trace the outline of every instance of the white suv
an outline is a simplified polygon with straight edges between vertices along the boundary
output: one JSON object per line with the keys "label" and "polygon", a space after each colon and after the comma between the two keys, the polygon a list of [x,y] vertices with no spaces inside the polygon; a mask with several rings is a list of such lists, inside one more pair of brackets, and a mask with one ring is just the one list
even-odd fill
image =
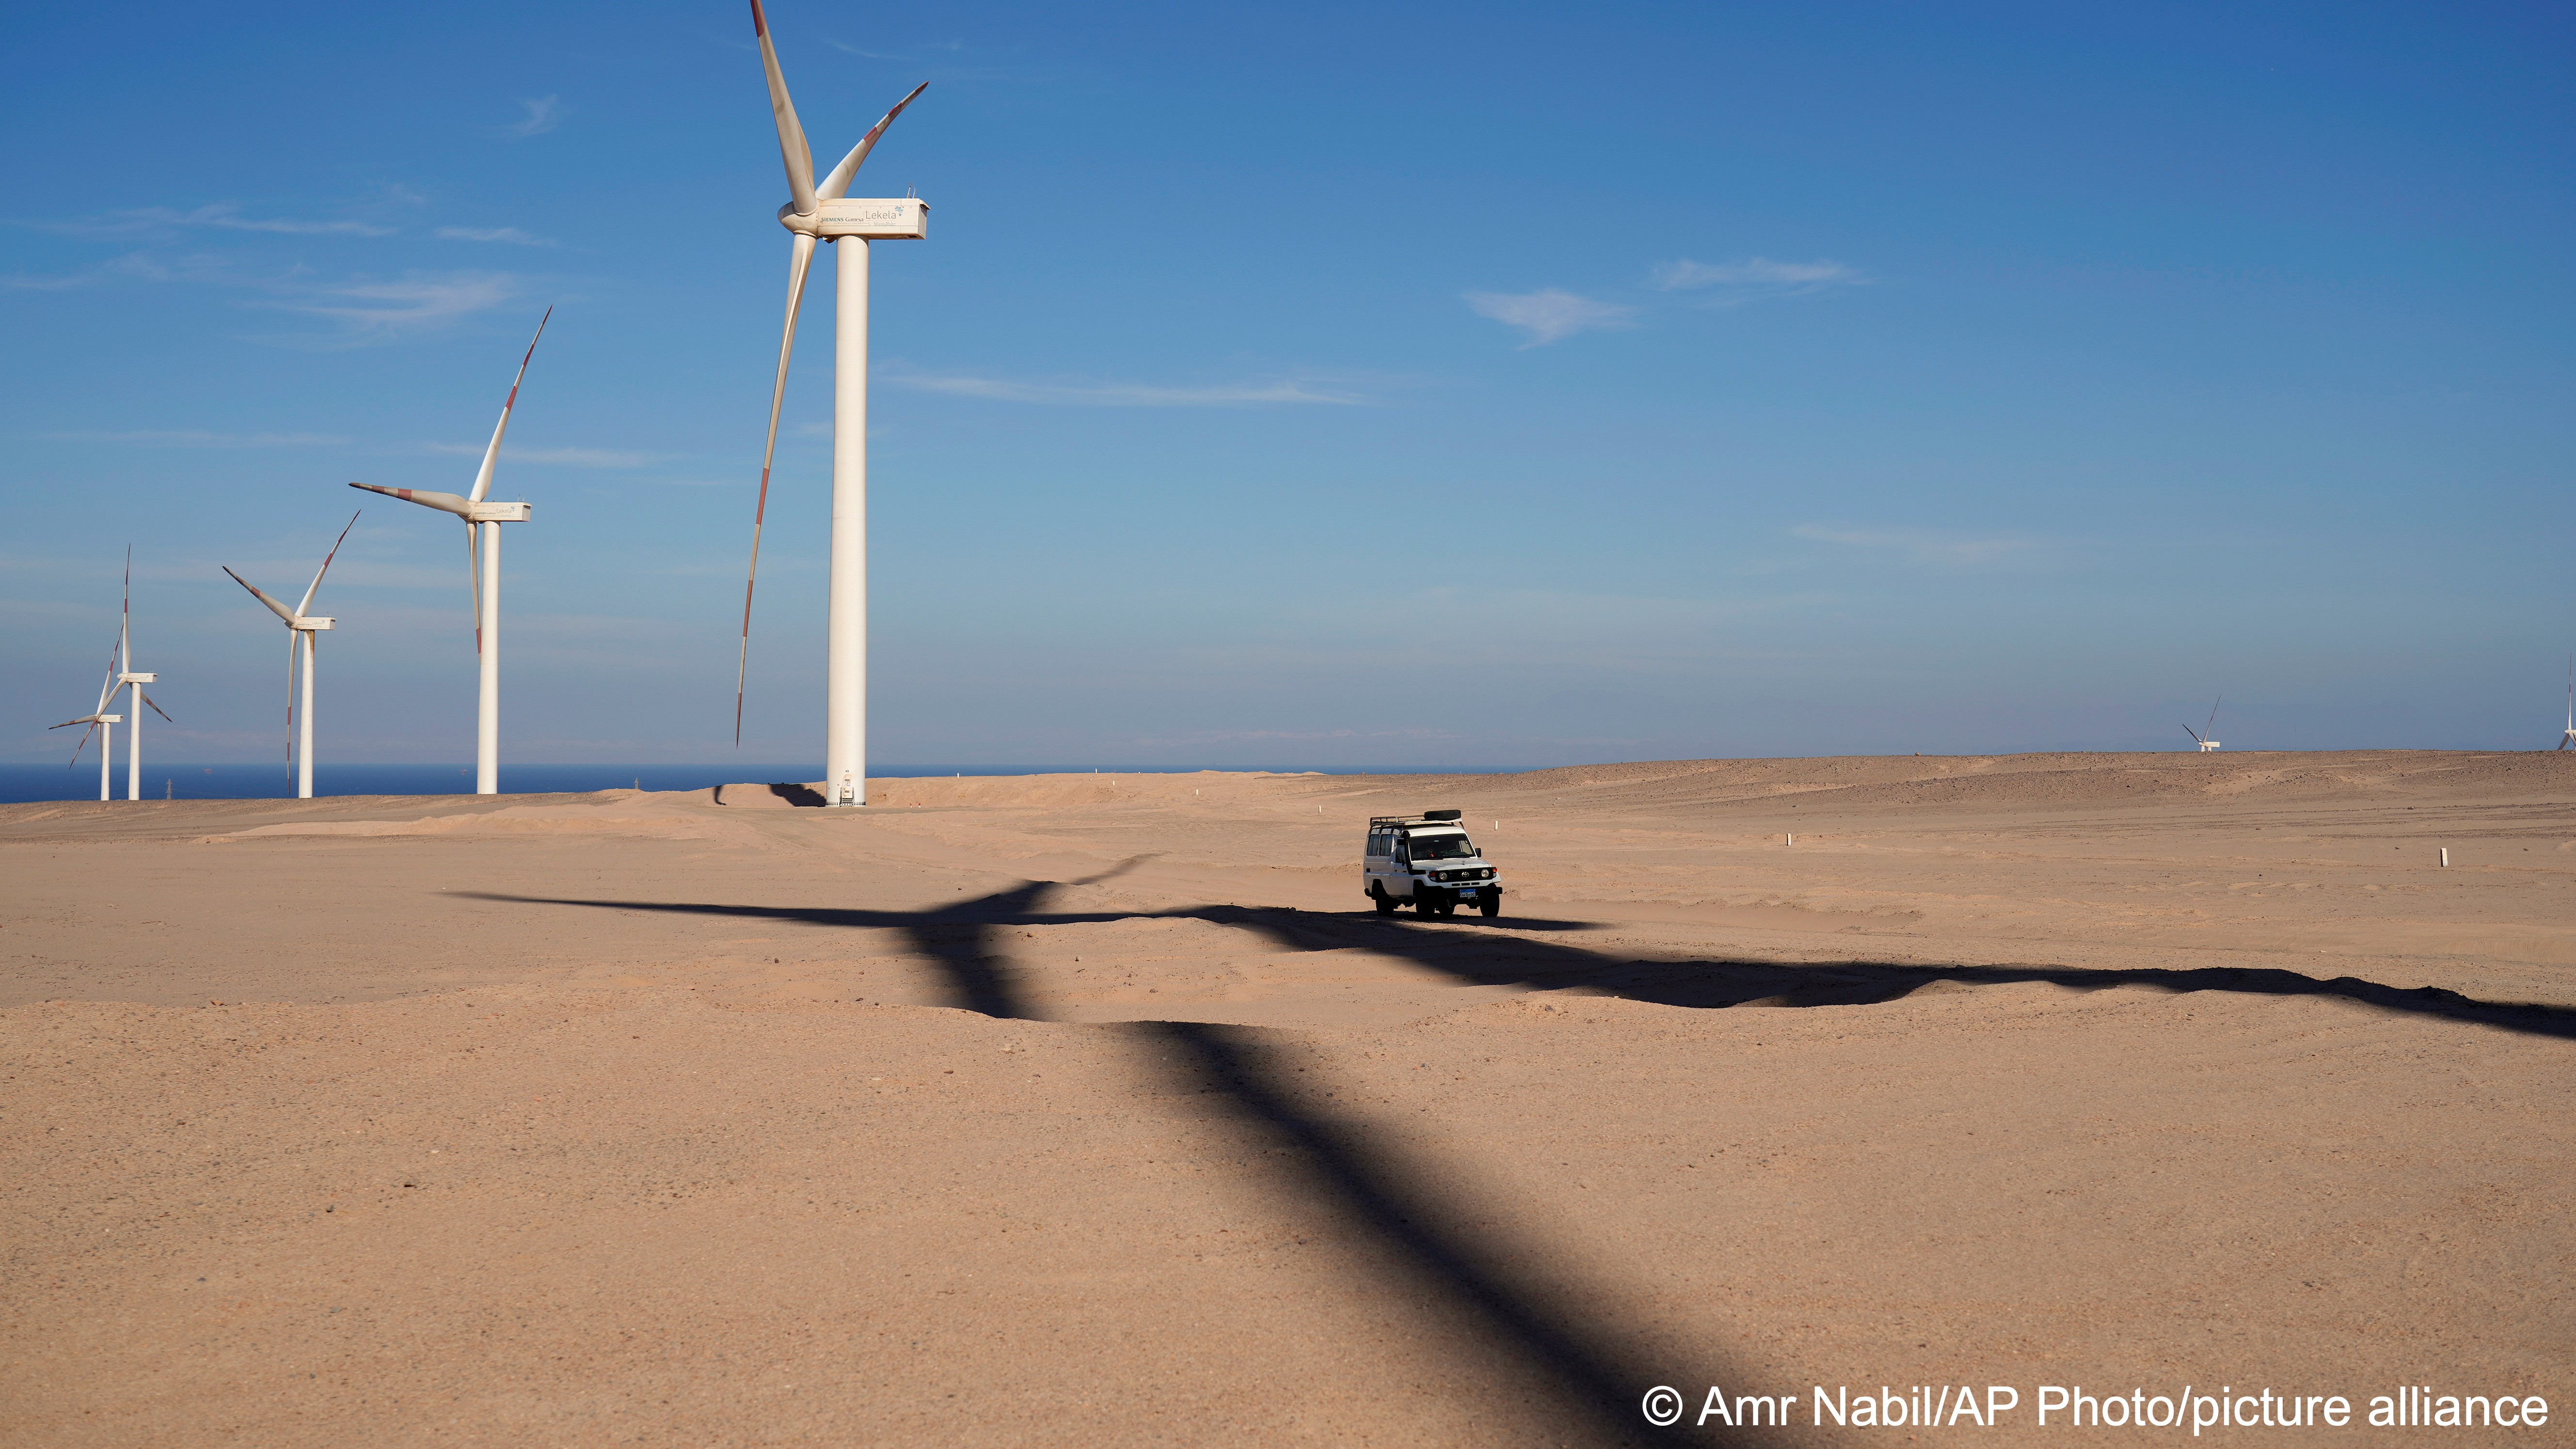
{"label": "white suv", "polygon": [[1460,824],[1461,810],[1429,810],[1418,816],[1372,817],[1364,853],[1364,891],[1383,915],[1409,903],[1423,916],[1450,916],[1463,904],[1478,908],[1488,919],[1499,916],[1502,893],[1496,870],[1486,863]]}

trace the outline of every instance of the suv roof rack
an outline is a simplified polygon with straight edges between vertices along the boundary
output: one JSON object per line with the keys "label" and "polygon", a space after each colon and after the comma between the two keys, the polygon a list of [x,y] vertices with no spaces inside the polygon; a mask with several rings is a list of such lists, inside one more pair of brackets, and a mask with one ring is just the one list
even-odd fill
{"label": "suv roof rack", "polygon": [[1436,826],[1458,826],[1463,816],[1463,810],[1446,809],[1426,811],[1412,816],[1399,815],[1370,817],[1370,829]]}

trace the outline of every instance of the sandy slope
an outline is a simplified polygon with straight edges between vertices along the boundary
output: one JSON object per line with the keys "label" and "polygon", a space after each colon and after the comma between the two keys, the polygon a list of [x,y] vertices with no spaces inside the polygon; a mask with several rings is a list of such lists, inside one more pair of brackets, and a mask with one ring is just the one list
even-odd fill
{"label": "sandy slope", "polygon": [[[789,808],[767,793],[0,806],[1,1444],[1534,1443],[1660,1442],[1637,1412],[1648,1385],[1801,1396],[1785,1443],[1899,1443],[1911,1432],[1811,1427],[1810,1387],[2015,1384],[2023,1402],[1985,1441],[2123,1442],[2138,1431],[2032,1427],[2036,1385],[2373,1396],[2403,1383],[2549,1398],[2548,1430],[2436,1435],[2539,1443],[2576,1423],[2576,1243],[2563,1184],[2576,1129],[2576,757],[2399,753],[1667,762],[1459,780],[1199,775],[890,781],[862,819]],[[1460,806],[1514,887],[1504,921],[1377,919],[1357,896],[1353,848],[1368,814]],[[2430,1436],[2353,1428],[2338,1443]]]}

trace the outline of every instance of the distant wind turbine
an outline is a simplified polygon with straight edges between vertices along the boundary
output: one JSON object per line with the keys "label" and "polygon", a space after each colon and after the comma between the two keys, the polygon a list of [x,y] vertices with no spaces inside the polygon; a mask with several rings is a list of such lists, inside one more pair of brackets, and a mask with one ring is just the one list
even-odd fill
{"label": "distant wind turbine", "polygon": [[870,239],[919,239],[926,236],[927,204],[916,198],[845,200],[846,189],[886,128],[927,86],[918,86],[891,109],[826,176],[815,180],[812,155],[786,88],[760,0],[750,3],[791,198],[776,216],[792,235],[786,315],[770,413],[746,591],[741,651],[738,664],[736,744],[740,745],[752,595],[781,405],[808,268],[818,240],[837,246],[833,479],[827,619],[825,802],[829,807],[865,805],[866,465],[867,311]]}
{"label": "distant wind turbine", "polygon": [[99,799],[104,803],[110,799],[110,765],[112,756],[113,726],[122,721],[122,715],[105,712],[119,684],[117,679],[119,656],[117,650],[112,648],[97,704],[92,713],[49,728],[58,729],[80,724],[89,726],[77,744],[71,766],[76,767],[81,752],[93,735],[103,735],[101,743]]}
{"label": "distant wind turbine", "polygon": [[129,545],[126,561],[123,599],[121,604],[118,685],[130,689],[128,755],[128,801],[140,801],[140,769],[139,748],[141,708],[147,706],[168,721],[175,723],[142,689],[142,685],[157,681],[157,673],[132,671],[130,638],[131,552]]}
{"label": "distant wind turbine", "polygon": [[499,551],[501,522],[528,521],[531,509],[526,502],[486,502],[497,458],[529,360],[552,312],[548,307],[523,358],[468,496],[351,482],[350,486],[447,512],[463,518],[468,526],[469,576],[472,587],[479,680],[477,724],[477,794],[497,794],[498,717]]}
{"label": "distant wind turbine", "polygon": [[[298,798],[312,798],[314,671],[316,633],[334,628],[335,619],[306,615],[324,575],[359,514],[355,513],[331,548],[300,603],[291,610],[226,567],[224,571],[279,617],[290,631],[288,683],[288,751],[298,768]],[[301,705],[298,711],[298,650],[301,654]]]}
{"label": "distant wind turbine", "polygon": [[2557,747],[2558,751],[2576,747],[2576,655],[2571,655],[2569,671],[2568,712],[2566,729]]}
{"label": "distant wind turbine", "polygon": [[2221,742],[2207,736],[2214,727],[2214,720],[2219,704],[2223,702],[2223,694],[2214,703],[2208,720],[2201,731],[2192,731],[2188,724],[2184,726],[2196,741],[2200,752],[2214,752],[2221,748]]}

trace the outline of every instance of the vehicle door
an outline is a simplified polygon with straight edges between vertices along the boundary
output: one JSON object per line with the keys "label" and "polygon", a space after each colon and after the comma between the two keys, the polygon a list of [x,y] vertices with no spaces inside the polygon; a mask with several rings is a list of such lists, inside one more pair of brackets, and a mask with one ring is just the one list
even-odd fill
{"label": "vehicle door", "polygon": [[1410,869],[1410,846],[1408,837],[1398,831],[1394,836],[1386,881],[1386,892],[1395,899],[1409,899],[1414,891],[1414,878]]}

